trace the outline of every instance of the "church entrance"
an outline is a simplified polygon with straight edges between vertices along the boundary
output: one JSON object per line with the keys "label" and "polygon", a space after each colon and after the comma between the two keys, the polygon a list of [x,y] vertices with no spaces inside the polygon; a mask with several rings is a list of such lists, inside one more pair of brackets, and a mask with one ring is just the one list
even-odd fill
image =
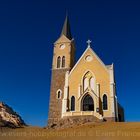
{"label": "church entrance", "polygon": [[82,106],[82,110],[85,111],[94,111],[94,103],[93,99],[90,95],[86,95],[83,100]]}

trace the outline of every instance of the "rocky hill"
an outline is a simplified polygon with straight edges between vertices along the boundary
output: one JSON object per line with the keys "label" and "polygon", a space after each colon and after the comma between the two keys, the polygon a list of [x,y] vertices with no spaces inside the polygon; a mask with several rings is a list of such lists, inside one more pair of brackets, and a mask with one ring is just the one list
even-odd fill
{"label": "rocky hill", "polygon": [[1,102],[0,103],[0,127],[8,127],[15,128],[24,126],[25,124],[21,117],[10,107],[7,105]]}

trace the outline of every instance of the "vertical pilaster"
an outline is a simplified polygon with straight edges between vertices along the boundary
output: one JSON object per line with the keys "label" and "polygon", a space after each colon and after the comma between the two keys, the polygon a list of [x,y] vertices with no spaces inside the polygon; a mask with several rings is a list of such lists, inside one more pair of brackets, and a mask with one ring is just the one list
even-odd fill
{"label": "vertical pilaster", "polygon": [[97,97],[96,106],[96,110],[98,108],[99,110],[99,102],[100,90],[100,84],[98,83],[97,82],[96,87],[97,91],[96,89],[97,94],[96,92]]}
{"label": "vertical pilaster", "polygon": [[110,104],[111,102],[111,108],[112,112],[111,116],[114,118],[116,116],[115,113],[116,115],[116,110],[115,105],[116,107],[115,101],[114,97],[115,99],[115,87],[114,74],[114,67],[113,63],[110,69],[110,89],[111,99]]}
{"label": "vertical pilaster", "polygon": [[81,95],[81,85],[79,83],[78,90],[78,99]]}
{"label": "vertical pilaster", "polygon": [[64,92],[64,96],[62,102],[62,118],[63,116],[63,112],[64,114],[67,110],[67,104],[69,91],[68,82],[69,71],[67,71],[65,75],[65,81]]}

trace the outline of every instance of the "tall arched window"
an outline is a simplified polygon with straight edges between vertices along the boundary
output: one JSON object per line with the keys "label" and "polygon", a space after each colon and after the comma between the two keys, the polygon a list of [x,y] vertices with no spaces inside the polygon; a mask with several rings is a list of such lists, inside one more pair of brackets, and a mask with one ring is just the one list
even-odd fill
{"label": "tall arched window", "polygon": [[94,83],[94,78],[92,76],[90,79],[90,87],[93,91],[94,90],[95,82]]}
{"label": "tall arched window", "polygon": [[89,84],[89,80],[87,76],[85,79],[84,77],[84,91],[88,88]]}
{"label": "tall arched window", "polygon": [[65,66],[65,56],[63,56],[62,59],[62,68],[66,67]]}
{"label": "tall arched window", "polygon": [[103,110],[107,110],[108,108],[107,95],[104,94],[103,97]]}
{"label": "tall arched window", "polygon": [[71,98],[71,111],[75,111],[75,97],[73,95]]}
{"label": "tall arched window", "polygon": [[61,64],[61,59],[60,55],[57,59],[57,68],[60,68]]}
{"label": "tall arched window", "polygon": [[85,91],[88,87],[92,89],[93,90],[94,90],[95,84],[95,79],[90,71],[89,71],[84,75],[83,80],[83,90]]}

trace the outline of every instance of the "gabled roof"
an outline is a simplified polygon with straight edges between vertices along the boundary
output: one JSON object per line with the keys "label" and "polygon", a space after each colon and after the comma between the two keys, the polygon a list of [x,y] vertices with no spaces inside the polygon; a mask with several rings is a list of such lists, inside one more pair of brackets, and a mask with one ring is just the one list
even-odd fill
{"label": "gabled roof", "polygon": [[105,69],[108,73],[109,72],[106,66],[103,62],[93,50],[90,46],[88,47],[87,48],[77,62],[71,70],[70,73],[71,74],[77,66],[78,64],[84,56],[89,49],[91,52],[97,59],[100,63]]}

